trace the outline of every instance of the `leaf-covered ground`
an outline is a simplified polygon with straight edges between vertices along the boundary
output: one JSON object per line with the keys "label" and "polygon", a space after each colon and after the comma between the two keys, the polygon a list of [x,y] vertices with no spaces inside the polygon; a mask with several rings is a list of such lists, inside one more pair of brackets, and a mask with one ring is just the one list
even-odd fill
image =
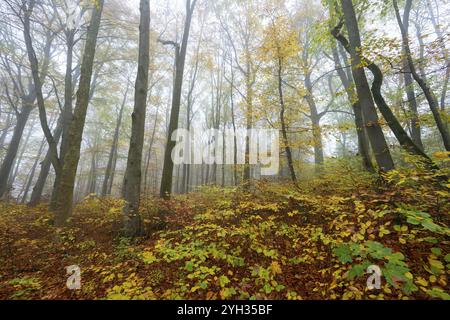
{"label": "leaf-covered ground", "polygon": [[[76,207],[69,229],[56,230],[50,225],[51,218],[44,206],[36,208],[4,203],[0,204],[0,299],[288,299],[449,299],[449,193],[445,185],[431,182],[431,177],[412,171],[391,173],[383,184],[369,176],[343,171],[302,183],[298,190],[284,184],[258,181],[250,189],[205,187],[197,192],[175,198],[168,202],[152,199],[144,200],[142,211],[147,226],[151,225],[156,208],[164,207],[169,212],[167,228],[135,241],[120,236],[122,200],[90,197]],[[75,264],[81,268],[81,290],[66,289],[66,267]],[[369,265],[378,265],[382,272],[381,289],[368,290],[366,269]]]}

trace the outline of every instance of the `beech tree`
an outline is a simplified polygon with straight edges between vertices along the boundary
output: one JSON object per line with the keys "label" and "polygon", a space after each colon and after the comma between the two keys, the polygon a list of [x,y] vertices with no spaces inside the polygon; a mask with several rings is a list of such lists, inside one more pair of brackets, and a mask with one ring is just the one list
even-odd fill
{"label": "beech tree", "polygon": [[184,70],[187,48],[192,18],[194,10],[197,0],[189,1],[191,0],[186,0],[186,14],[181,45],[180,44],[170,40],[160,40],[161,44],[173,46],[175,51],[175,76],[172,97],[172,104],[168,129],[167,140],[164,156],[164,161],[160,191],[160,196],[163,198],[169,198],[172,191],[173,173],[173,168],[172,151],[175,145],[175,141],[172,140],[172,134],[178,127],[178,123],[180,108],[180,104]]}
{"label": "beech tree", "polygon": [[149,63],[149,47],[150,25],[150,7],[149,0],[140,0],[140,19],[139,48],[138,69],[135,86],[134,108],[132,116],[132,123],[130,145],[123,189],[123,195],[127,203],[124,209],[125,218],[124,223],[125,233],[130,236],[134,236],[138,235],[142,232],[141,219],[139,213],[141,179],[142,155],[144,139],[144,133],[148,85]]}
{"label": "beech tree", "polygon": [[67,220],[70,215],[72,208],[73,191],[78,163],[80,156],[80,148],[88,104],[90,91],[92,71],[98,32],[99,31],[104,1],[100,0],[92,7],[92,17],[90,23],[81,65],[81,69],[76,101],[74,112],[69,131],[69,140],[61,171],[61,177],[59,191],[56,195],[55,206],[55,226],[64,226]]}

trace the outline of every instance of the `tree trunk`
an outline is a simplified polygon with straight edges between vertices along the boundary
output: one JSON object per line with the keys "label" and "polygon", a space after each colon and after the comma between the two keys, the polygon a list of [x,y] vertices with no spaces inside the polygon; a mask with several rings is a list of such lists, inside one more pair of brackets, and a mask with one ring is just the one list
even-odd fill
{"label": "tree trunk", "polygon": [[[450,80],[450,60],[445,44],[444,40],[444,36],[441,29],[439,24],[434,14],[432,6],[429,0],[426,0],[426,4],[429,11],[432,24],[441,46],[442,56],[446,64],[446,69],[445,78],[443,84],[440,101],[440,105],[441,111],[445,111],[445,103],[449,80]],[[406,26],[407,22],[407,18],[406,20],[404,16],[403,22]]]}
{"label": "tree trunk", "polygon": [[[447,126],[442,119],[439,110],[439,105],[436,97],[424,78],[423,78],[417,73],[412,57],[411,50],[410,50],[408,33],[400,16],[397,0],[393,0],[393,3],[398,24],[401,31],[402,37],[402,43],[405,50],[407,61],[413,78],[418,84],[422,90],[426,98],[434,118],[439,131],[442,137],[443,143],[446,150],[450,152],[450,137]],[[412,4],[412,0],[407,0],[405,10],[410,10]],[[404,15],[407,17],[410,15]]]}
{"label": "tree trunk", "polygon": [[[48,149],[45,157],[41,164],[41,169],[31,195],[29,203],[30,206],[34,206],[38,204],[41,200],[42,195],[50,169],[51,165],[51,151]],[[53,133],[54,138],[57,144],[59,142],[62,132],[62,115],[58,120],[57,126]]]}
{"label": "tree trunk", "polygon": [[158,103],[156,110],[154,126],[153,125],[152,133],[149,144],[148,149],[148,154],[145,168],[144,185],[144,194],[148,193],[147,192],[147,180],[149,168],[151,157],[151,153],[154,142],[154,141],[156,130],[158,119],[159,104]]}
{"label": "tree trunk", "polygon": [[307,102],[310,109],[310,117],[312,126],[313,144],[314,151],[315,167],[316,173],[320,173],[324,162],[323,146],[322,141],[322,137],[320,123],[320,119],[315,101],[312,94],[311,74],[309,69],[305,76],[305,87],[307,91],[305,98]]}
{"label": "tree trunk", "polygon": [[231,75],[230,90],[230,94],[231,114],[231,118],[234,136],[233,139],[233,159],[234,165],[233,167],[234,185],[238,185],[238,179],[237,158],[237,147],[236,126],[235,116],[234,97],[233,91],[234,87],[234,77],[233,66],[234,65],[230,64]]}
{"label": "tree trunk", "polygon": [[63,165],[61,173],[61,182],[56,197],[56,207],[54,211],[55,217],[55,226],[64,226],[71,213],[73,202],[73,192],[77,168],[80,156],[80,149],[89,99],[92,72],[98,33],[103,7],[104,0],[99,0],[94,7],[87,35],[84,53],[82,58],[81,71],[73,119],[70,126],[68,139],[69,139],[66,155],[63,160]]}
{"label": "tree trunk", "polygon": [[8,190],[12,190],[12,187],[15,180],[19,171],[20,166],[26,149],[27,149],[29,140],[33,132],[33,130],[35,123],[36,122],[32,121],[29,128],[24,140],[22,144],[21,151],[20,151],[14,166],[14,169],[8,180]]}
{"label": "tree trunk", "polygon": [[164,161],[160,192],[160,197],[167,199],[169,199],[172,190],[173,170],[174,163],[171,157],[172,151],[175,146],[175,142],[171,138],[173,133],[178,127],[178,123],[182,88],[183,76],[186,54],[192,16],[194,8],[197,0],[193,0],[192,5],[190,0],[186,0],[186,16],[181,49],[177,43],[176,45],[175,52],[176,70],[173,92],[172,103],[166,147],[164,157]]}
{"label": "tree trunk", "polygon": [[[381,93],[381,89],[383,82],[383,74],[376,64],[362,56],[361,55],[361,60],[371,72],[374,77],[371,89],[375,102],[391,130],[392,131],[402,147],[408,152],[413,155],[419,156],[425,165],[430,169],[437,169],[436,165],[432,161],[420,148],[416,146],[403,128],[386,102]],[[351,49],[348,40],[338,32],[339,26],[333,30],[333,34],[340,42],[346,50],[350,51]]]}
{"label": "tree trunk", "polygon": [[45,139],[43,139],[39,148],[38,153],[36,157],[32,167],[26,184],[21,202],[21,203],[25,203],[26,199],[27,199],[28,193],[32,183],[39,160],[42,154],[45,144]]}
{"label": "tree trunk", "polygon": [[[406,48],[402,44],[403,55],[402,59],[403,69],[403,74],[408,103],[411,116],[410,124],[411,130],[411,137],[416,146],[423,150],[424,150],[422,141],[421,136],[421,130],[418,113],[416,96],[415,95],[413,80],[411,74],[408,62],[406,56]],[[409,29],[409,16],[410,10],[405,10],[403,17],[404,27],[407,33]]]}
{"label": "tree trunk", "polygon": [[112,180],[111,174],[112,172],[114,160],[117,155],[117,151],[119,138],[120,128],[122,121],[123,113],[127,98],[128,91],[129,89],[128,84],[120,107],[118,118],[117,117],[116,126],[114,132],[113,139],[110,151],[109,156],[102,187],[102,196],[110,195],[111,190],[109,189],[110,179]]}
{"label": "tree trunk", "polygon": [[346,92],[347,98],[351,105],[354,115],[355,127],[357,135],[358,141],[358,152],[362,159],[363,166],[367,171],[371,172],[375,171],[372,164],[370,157],[369,150],[369,143],[365,132],[362,115],[361,107],[359,101],[354,101],[356,94],[354,87],[353,79],[349,75],[344,72],[341,64],[338,51],[336,47],[332,47],[332,52],[335,64],[336,69],[342,83]]}
{"label": "tree trunk", "polygon": [[367,79],[361,62],[361,58],[359,52],[361,45],[359,30],[353,5],[351,0],[341,0],[342,7],[349,36],[350,53],[352,61],[352,72],[356,87],[358,97],[362,110],[364,122],[375,158],[380,171],[388,171],[394,169],[394,164],[387,144],[379,122],[378,117]]}
{"label": "tree trunk", "polygon": [[282,81],[282,62],[280,57],[278,60],[278,71],[277,75],[278,81],[278,89],[280,105],[280,118],[282,133],[283,142],[286,154],[288,165],[290,171],[291,179],[294,185],[297,186],[297,180],[293,163],[291,148],[289,144],[287,133],[287,128],[285,120],[285,105],[283,92]]}
{"label": "tree trunk", "polygon": [[150,13],[150,9],[149,0],[140,0],[140,21],[138,71],[135,85],[134,108],[132,115],[132,125],[130,143],[124,182],[124,196],[126,203],[124,210],[124,231],[127,236],[139,236],[142,232],[142,224],[139,212],[141,180],[141,168],[145,123],[147,95],[148,91],[149,57]]}
{"label": "tree trunk", "polygon": [[17,115],[17,121],[7,150],[2,165],[0,169],[0,198],[3,197],[8,190],[8,179],[11,173],[13,166],[14,160],[16,157],[24,130],[26,124],[28,120],[30,114],[33,108],[32,102],[24,101],[21,113]]}

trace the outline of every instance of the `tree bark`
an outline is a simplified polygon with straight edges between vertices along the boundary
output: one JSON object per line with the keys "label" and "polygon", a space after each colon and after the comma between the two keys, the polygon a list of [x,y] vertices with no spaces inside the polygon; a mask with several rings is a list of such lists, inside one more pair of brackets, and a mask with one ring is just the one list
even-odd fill
{"label": "tree bark", "polygon": [[150,12],[149,0],[140,0],[140,21],[138,69],[135,86],[134,107],[132,115],[132,124],[130,144],[124,181],[124,198],[126,202],[124,209],[124,231],[127,236],[139,236],[142,232],[142,224],[139,212],[141,184],[141,177],[142,175],[141,168],[145,123],[147,95],[148,91],[149,59]]}

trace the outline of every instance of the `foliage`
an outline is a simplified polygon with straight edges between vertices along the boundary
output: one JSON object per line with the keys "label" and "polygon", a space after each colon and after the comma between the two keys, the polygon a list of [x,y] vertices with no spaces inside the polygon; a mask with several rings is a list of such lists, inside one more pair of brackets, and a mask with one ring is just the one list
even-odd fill
{"label": "foliage", "polygon": [[[109,198],[90,197],[75,208],[71,227],[59,230],[56,237],[45,207],[32,208],[2,202],[0,245],[0,297],[20,299],[50,298],[131,299],[424,299],[449,299],[447,276],[450,265],[450,255],[448,243],[448,213],[450,204],[435,196],[447,192],[441,183],[435,184],[423,171],[408,175],[401,170],[392,175],[395,179],[382,183],[375,179],[357,179],[364,175],[351,164],[338,162],[325,167],[322,178],[301,181],[298,190],[287,184],[255,181],[251,189],[210,187],[167,201],[144,200],[156,207],[170,207],[167,229],[155,232],[149,229],[147,237],[134,240],[121,237],[120,229],[122,201]],[[65,266],[78,264],[82,271],[82,289],[77,291],[66,290]],[[382,289],[373,291],[366,287],[366,268],[374,263],[382,269]],[[142,213],[144,218],[151,220],[157,208]],[[416,178],[421,180],[421,188],[417,190]]]}

